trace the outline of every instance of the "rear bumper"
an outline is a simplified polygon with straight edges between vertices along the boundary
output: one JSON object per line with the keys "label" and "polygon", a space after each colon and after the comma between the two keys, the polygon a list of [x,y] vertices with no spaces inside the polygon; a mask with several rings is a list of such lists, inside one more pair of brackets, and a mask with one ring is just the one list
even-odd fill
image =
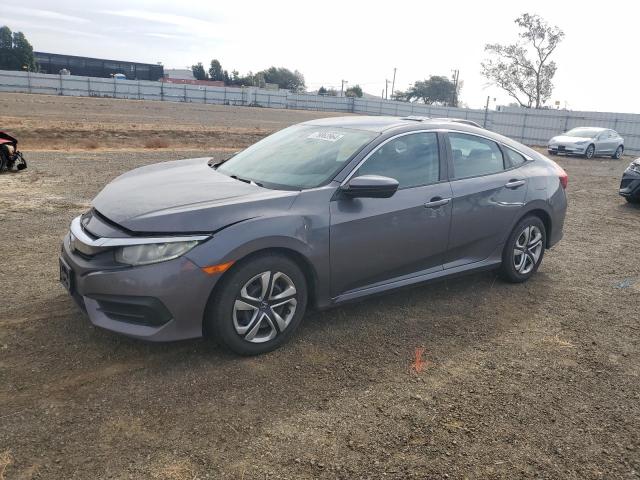
{"label": "rear bumper", "polygon": [[170,341],[200,337],[203,333],[203,318],[209,296],[219,276],[210,276],[185,257],[155,264],[136,267],[109,266],[93,266],[91,260],[87,260],[70,251],[67,235],[64,240],[60,256],[72,271],[73,280],[71,294],[75,301],[86,313],[93,325],[131,337],[152,341]]}

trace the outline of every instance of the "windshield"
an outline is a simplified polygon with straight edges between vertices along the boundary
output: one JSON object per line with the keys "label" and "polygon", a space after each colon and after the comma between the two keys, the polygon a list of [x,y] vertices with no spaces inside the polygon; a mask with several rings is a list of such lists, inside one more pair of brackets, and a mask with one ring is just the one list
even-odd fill
{"label": "windshield", "polygon": [[317,187],[329,181],[358,151],[372,140],[378,133],[373,132],[341,128],[306,125],[295,125],[267,137],[237,154],[218,167],[217,171],[244,181],[251,181],[269,188],[302,189]]}
{"label": "windshield", "polygon": [[575,128],[565,133],[566,136],[575,137],[593,138],[597,136],[602,131],[594,129],[586,128]]}

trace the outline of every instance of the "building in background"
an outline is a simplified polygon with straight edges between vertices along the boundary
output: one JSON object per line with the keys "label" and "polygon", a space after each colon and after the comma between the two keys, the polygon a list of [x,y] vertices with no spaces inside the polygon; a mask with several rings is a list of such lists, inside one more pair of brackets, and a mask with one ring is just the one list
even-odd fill
{"label": "building in background", "polygon": [[73,75],[108,78],[112,77],[116,74],[120,74],[131,80],[148,80],[157,81],[162,79],[164,75],[164,67],[160,64],[151,64],[76,56],[42,52],[34,52],[35,59],[39,69],[42,73],[55,74],[60,74],[61,70],[66,70]]}

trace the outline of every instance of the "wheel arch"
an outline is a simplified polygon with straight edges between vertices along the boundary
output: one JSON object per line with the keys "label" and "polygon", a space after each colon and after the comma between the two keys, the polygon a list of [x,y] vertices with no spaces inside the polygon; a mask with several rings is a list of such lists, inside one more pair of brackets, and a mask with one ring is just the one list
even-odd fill
{"label": "wheel arch", "polygon": [[213,287],[209,295],[203,316],[202,323],[204,336],[208,336],[212,332],[208,332],[206,327],[207,323],[205,320],[209,312],[211,301],[220,289],[231,272],[233,272],[238,266],[256,257],[269,254],[278,254],[286,257],[293,261],[300,268],[304,275],[307,283],[308,299],[307,305],[312,308],[317,305],[318,295],[318,273],[310,260],[302,253],[290,247],[279,246],[275,247],[265,247],[248,253],[234,262],[233,266],[222,274]]}
{"label": "wheel arch", "polygon": [[529,210],[519,217],[515,223],[514,226],[518,224],[521,220],[527,216],[537,216],[543,223],[545,228],[546,236],[546,243],[545,248],[549,248],[549,239],[551,238],[551,234],[553,226],[553,224],[551,216],[545,209],[538,207]]}

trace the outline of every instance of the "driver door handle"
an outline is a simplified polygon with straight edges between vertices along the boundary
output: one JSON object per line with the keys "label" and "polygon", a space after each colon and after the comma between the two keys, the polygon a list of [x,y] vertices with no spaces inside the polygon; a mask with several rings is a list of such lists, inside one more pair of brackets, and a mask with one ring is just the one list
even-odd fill
{"label": "driver door handle", "polygon": [[519,187],[524,185],[527,181],[520,179],[513,179],[511,180],[505,184],[505,187],[511,189],[515,189]]}
{"label": "driver door handle", "polygon": [[433,197],[430,201],[423,205],[427,208],[437,208],[445,205],[449,203],[451,199],[452,198],[450,198]]}

